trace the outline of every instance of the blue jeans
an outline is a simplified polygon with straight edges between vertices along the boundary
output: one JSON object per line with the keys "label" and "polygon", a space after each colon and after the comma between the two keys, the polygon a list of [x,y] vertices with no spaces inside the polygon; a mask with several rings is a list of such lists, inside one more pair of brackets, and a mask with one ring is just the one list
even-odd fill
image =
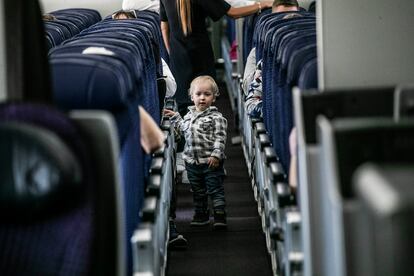
{"label": "blue jeans", "polygon": [[211,198],[214,210],[225,210],[225,199],[223,182],[224,176],[223,162],[221,162],[218,168],[215,169],[209,168],[207,164],[192,164],[186,163],[186,168],[188,176],[189,181],[191,185],[193,192],[193,200],[196,212],[205,212],[208,207],[208,195]]}

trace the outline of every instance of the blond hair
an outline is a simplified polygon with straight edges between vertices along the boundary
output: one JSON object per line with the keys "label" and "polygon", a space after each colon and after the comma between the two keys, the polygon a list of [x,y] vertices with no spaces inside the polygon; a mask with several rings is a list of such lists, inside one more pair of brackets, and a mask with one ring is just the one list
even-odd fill
{"label": "blond hair", "polygon": [[191,0],[176,0],[177,10],[179,18],[180,18],[181,26],[181,27],[185,37],[186,36],[192,32],[192,28],[191,19],[192,15],[191,10]]}
{"label": "blond hair", "polygon": [[215,81],[212,77],[207,75],[202,75],[204,76],[199,76],[194,79],[193,80],[190,85],[190,89],[188,91],[190,96],[191,96],[194,90],[196,84],[200,82],[204,82],[205,81],[210,83],[211,93],[212,91],[213,95],[215,98],[219,96],[219,90],[217,85]]}

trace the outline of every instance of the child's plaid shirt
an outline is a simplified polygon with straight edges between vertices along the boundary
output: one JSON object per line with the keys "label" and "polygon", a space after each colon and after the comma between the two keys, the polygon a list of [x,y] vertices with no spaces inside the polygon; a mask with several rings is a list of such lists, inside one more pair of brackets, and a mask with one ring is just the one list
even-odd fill
{"label": "child's plaid shirt", "polygon": [[216,107],[211,106],[202,112],[196,112],[195,106],[191,106],[188,113],[182,118],[178,113],[170,118],[174,127],[180,130],[184,135],[186,143],[184,148],[183,157],[184,161],[193,164],[206,164],[210,156],[223,160],[225,156],[224,152],[227,133],[227,121],[217,109]]}

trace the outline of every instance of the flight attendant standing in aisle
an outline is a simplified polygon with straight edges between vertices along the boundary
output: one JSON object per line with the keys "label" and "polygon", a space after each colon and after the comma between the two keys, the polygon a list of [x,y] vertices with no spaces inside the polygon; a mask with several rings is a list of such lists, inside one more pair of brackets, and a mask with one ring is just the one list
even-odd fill
{"label": "flight attendant standing in aisle", "polygon": [[161,0],[160,12],[161,26],[163,38],[168,51],[170,55],[170,67],[177,83],[176,99],[179,111],[183,117],[187,112],[187,108],[191,103],[188,95],[188,91],[191,81],[196,77],[202,75],[208,75],[215,78],[214,55],[213,51],[206,27],[206,18],[208,17],[215,21],[227,14],[234,19],[256,13],[260,13],[262,9],[271,7],[273,1],[263,1],[242,7],[233,7],[224,0]]}

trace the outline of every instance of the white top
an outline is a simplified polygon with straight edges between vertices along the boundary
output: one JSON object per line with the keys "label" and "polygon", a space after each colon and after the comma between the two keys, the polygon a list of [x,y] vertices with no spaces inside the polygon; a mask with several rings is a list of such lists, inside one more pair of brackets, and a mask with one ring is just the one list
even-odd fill
{"label": "white top", "polygon": [[255,3],[256,3],[256,1],[242,0],[224,0],[228,3],[233,7],[241,7],[245,6],[252,5]]}
{"label": "white top", "polygon": [[243,79],[243,88],[245,95],[247,95],[250,83],[253,81],[256,67],[256,55],[255,48],[252,48],[247,58],[244,72]]}
{"label": "white top", "polygon": [[160,0],[123,0],[122,5],[122,10],[148,10],[153,11],[159,13],[160,5]]}
{"label": "white top", "polygon": [[175,94],[177,87],[175,79],[169,67],[165,61],[161,57],[162,64],[163,76],[166,82],[166,97],[173,97]]}

